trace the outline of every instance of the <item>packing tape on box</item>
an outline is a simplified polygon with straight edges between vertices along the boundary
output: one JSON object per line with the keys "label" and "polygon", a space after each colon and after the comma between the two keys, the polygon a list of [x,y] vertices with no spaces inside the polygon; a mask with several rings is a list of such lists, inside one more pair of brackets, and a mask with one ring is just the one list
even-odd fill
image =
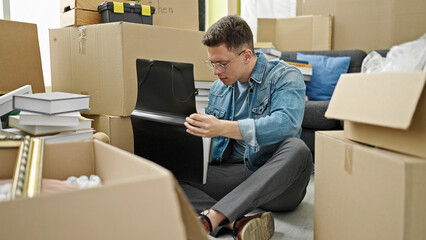
{"label": "packing tape on box", "polygon": [[83,53],[85,53],[84,48],[85,45],[82,44],[87,40],[86,30],[86,26],[80,26],[79,28],[78,26],[78,30],[79,46],[79,53],[85,54]]}
{"label": "packing tape on box", "polygon": [[120,2],[113,2],[113,12],[116,13],[124,13],[124,4]]}
{"label": "packing tape on box", "polygon": [[345,157],[344,168],[347,173],[352,174],[353,162],[353,146],[347,144],[345,147]]}
{"label": "packing tape on box", "polygon": [[151,6],[147,5],[141,5],[142,11],[141,9],[141,14],[144,16],[151,16]]}

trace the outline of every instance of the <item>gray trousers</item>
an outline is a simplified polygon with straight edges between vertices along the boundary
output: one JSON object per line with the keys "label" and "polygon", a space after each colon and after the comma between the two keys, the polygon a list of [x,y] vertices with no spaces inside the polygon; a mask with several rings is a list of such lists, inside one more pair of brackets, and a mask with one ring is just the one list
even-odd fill
{"label": "gray trousers", "polygon": [[254,172],[247,169],[243,163],[235,164],[210,165],[208,170],[207,181],[206,185],[189,182],[180,182],[180,185],[195,209],[198,213],[206,209],[213,209],[219,211],[227,217],[227,221],[222,223],[221,225],[231,222],[257,208],[269,211],[289,211],[295,209],[303,199],[306,193],[306,188],[309,181],[312,168],[312,155],[310,151],[303,141],[298,138],[290,138],[282,142],[271,158],[260,168]]}

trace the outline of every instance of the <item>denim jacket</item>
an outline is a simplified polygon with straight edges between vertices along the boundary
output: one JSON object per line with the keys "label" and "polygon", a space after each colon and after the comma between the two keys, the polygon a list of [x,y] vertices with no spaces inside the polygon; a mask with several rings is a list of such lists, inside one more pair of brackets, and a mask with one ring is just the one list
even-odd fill
{"label": "denim jacket", "polygon": [[[281,142],[290,137],[300,137],[305,105],[305,84],[301,72],[296,68],[282,61],[274,61],[268,62],[263,53],[256,53],[258,59],[250,78],[248,98],[249,104],[249,119],[237,120],[241,134],[247,146],[244,153],[244,163],[249,170],[255,171],[267,161],[268,161]],[[221,120],[233,120],[234,116],[234,85],[226,86],[220,80],[216,80],[211,87],[209,97],[209,104],[205,110],[206,114],[210,114]],[[219,136],[213,139],[211,164],[221,164],[225,150],[229,144],[230,138]]]}

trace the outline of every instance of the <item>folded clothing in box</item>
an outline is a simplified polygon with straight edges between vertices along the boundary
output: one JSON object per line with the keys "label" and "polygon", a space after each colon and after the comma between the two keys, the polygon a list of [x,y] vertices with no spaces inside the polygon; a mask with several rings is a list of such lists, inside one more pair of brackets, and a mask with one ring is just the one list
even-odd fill
{"label": "folded clothing in box", "polygon": [[153,25],[153,15],[155,12],[155,8],[151,6],[128,3],[112,2],[102,2],[98,7],[98,11],[101,15],[101,23],[118,22],[122,21],[125,22],[129,22],[146,24]]}

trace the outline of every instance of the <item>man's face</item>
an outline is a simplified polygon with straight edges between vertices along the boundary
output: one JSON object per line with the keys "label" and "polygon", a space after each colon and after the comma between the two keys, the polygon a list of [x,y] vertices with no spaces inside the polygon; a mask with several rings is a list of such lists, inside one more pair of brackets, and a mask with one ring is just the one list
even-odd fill
{"label": "man's face", "polygon": [[239,55],[233,52],[229,51],[224,43],[214,47],[207,47],[208,55],[208,59],[214,64],[222,64],[226,68],[225,72],[222,72],[220,67],[214,67],[213,70],[214,75],[217,75],[220,80],[226,85],[231,85],[240,79],[244,70],[244,51]]}

